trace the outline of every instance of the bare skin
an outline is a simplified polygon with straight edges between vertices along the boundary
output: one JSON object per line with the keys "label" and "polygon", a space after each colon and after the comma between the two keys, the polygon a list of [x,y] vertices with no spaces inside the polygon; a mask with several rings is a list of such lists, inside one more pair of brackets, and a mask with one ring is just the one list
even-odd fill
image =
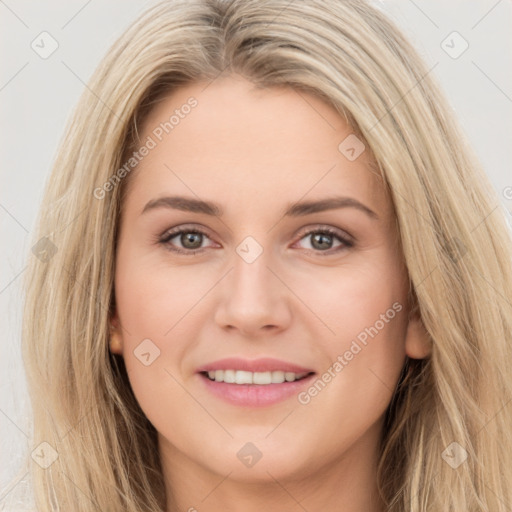
{"label": "bare skin", "polygon": [[[142,140],[193,96],[199,103],[145,156],[134,173],[123,208],[115,274],[116,311],[112,319],[115,330],[110,349],[124,357],[133,389],[143,410],[159,433],[159,446],[169,498],[168,511],[322,511],[381,512],[384,506],[377,496],[376,470],[378,442],[385,413],[406,357],[425,358],[430,350],[418,318],[408,320],[407,275],[397,244],[392,205],[375,173],[371,171],[368,150],[351,162],[337,147],[352,131],[338,113],[318,98],[286,87],[259,90],[238,75],[180,88],[153,109],[142,130]],[[320,380],[327,371],[332,377],[320,391],[295,395],[271,406],[255,408],[232,405],[212,394],[197,371],[200,366],[232,355],[246,359],[272,357],[313,369]],[[151,200],[178,195],[217,203],[224,211],[222,217],[162,206],[142,210]],[[352,198],[365,207],[350,205],[300,216],[283,216],[284,209],[300,201],[315,201],[336,196]],[[236,455],[250,441],[262,455],[251,468]],[[133,353],[145,338],[152,359],[158,346],[159,356],[147,366]],[[236,249],[247,237],[253,237],[249,251],[264,250],[249,264]],[[174,227],[203,230],[206,235],[175,235],[159,242]],[[357,350],[353,344],[370,325],[379,331]],[[344,362],[339,372],[332,366],[341,356]],[[328,227],[336,234],[310,234]]]}

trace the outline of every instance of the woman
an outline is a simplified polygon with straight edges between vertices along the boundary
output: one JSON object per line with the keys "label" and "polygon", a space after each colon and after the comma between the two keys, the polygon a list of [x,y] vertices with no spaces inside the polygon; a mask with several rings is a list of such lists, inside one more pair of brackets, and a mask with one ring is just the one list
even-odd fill
{"label": "woman", "polygon": [[511,242],[497,201],[431,76],[407,41],[384,16],[361,0],[315,2],[194,0],[162,2],[148,10],[113,46],[85,90],[62,144],[43,202],[36,253],[28,273],[23,350],[34,411],[34,491],[39,509],[132,511],[225,510],[478,511],[505,512],[512,504],[510,373],[512,314]]}

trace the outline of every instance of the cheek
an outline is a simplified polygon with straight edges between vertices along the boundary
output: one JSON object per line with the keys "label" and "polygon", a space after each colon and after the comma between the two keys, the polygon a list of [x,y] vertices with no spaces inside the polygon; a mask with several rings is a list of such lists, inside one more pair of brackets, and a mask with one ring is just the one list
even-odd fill
{"label": "cheek", "polygon": [[333,315],[331,325],[337,336],[324,336],[321,350],[328,355],[325,365],[315,381],[298,398],[303,408],[296,415],[306,425],[309,418],[328,418],[323,427],[322,437],[329,441],[319,443],[318,450],[326,460],[339,455],[349,446],[353,445],[370,429],[379,424],[389,404],[403,365],[405,356],[404,343],[405,331],[405,306],[398,290],[388,289],[384,283],[380,286],[374,281],[373,286],[366,288],[360,280],[345,288],[345,292],[352,291],[350,297],[341,292],[337,298],[337,322]]}
{"label": "cheek", "polygon": [[184,393],[177,382],[182,380],[183,369],[188,362],[187,355],[194,352],[196,343],[201,339],[200,331],[206,320],[207,295],[219,278],[216,272],[204,265],[171,265],[167,259],[150,257],[143,253],[139,253],[135,243],[120,247],[116,264],[115,285],[116,309],[122,326],[123,356],[131,384],[139,403],[151,421],[154,412],[161,409],[163,397],[174,396],[172,403],[183,407],[191,400],[184,395],[182,404],[178,399]]}
{"label": "cheek", "polygon": [[378,256],[358,264],[348,264],[323,274],[316,273],[307,277],[301,285],[302,289],[307,290],[304,294],[308,304],[323,322],[325,327],[323,339],[327,342],[327,347],[335,347],[342,350],[348,340],[359,338],[363,343],[373,337],[368,330],[375,335],[375,326],[377,330],[379,338],[389,338],[394,340],[403,336],[405,303],[408,294],[403,272],[384,251]]}
{"label": "cheek", "polygon": [[189,314],[193,312],[194,305],[206,295],[213,281],[212,277],[190,266],[182,268],[159,262],[144,261],[144,258],[121,258],[116,273],[116,301],[119,316],[127,332],[148,337],[152,336],[161,341],[171,337],[175,331],[180,329],[180,324],[188,319]]}
{"label": "cheek", "polygon": [[344,267],[336,279],[331,281],[326,294],[327,281],[311,281],[309,298],[312,310],[316,312],[328,329],[320,325],[320,350],[327,355],[324,371],[326,386],[321,383],[304,396],[304,403],[311,399],[311,404],[316,403],[313,407],[333,409],[333,414],[340,414],[339,421],[347,421],[342,411],[351,410],[351,421],[360,422],[377,418],[385,410],[400,374],[405,359],[406,309],[407,290],[402,271],[391,259],[384,256],[356,268]]}

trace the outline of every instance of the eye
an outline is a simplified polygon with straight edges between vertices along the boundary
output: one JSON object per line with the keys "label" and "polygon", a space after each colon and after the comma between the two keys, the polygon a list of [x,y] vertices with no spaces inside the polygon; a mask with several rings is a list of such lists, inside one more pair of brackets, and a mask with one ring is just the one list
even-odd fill
{"label": "eye", "polygon": [[[336,229],[329,227],[320,227],[306,232],[300,240],[310,239],[309,247],[305,248],[317,252],[328,252],[327,255],[338,252],[345,249],[350,248],[354,246],[354,241],[346,234]],[[333,243],[336,238],[340,243],[338,246],[333,248]]]}
{"label": "eye", "polygon": [[[167,232],[158,240],[159,243],[165,246],[170,250],[182,254],[192,255],[205,250],[202,245],[204,238],[208,236],[206,232],[197,228],[190,228],[182,227],[178,229]],[[176,243],[177,241],[182,247],[176,247]],[[177,240],[175,242],[170,242],[175,239]]]}
{"label": "eye", "polygon": [[[192,255],[204,251],[207,247],[202,246],[205,238],[209,238],[206,232],[196,227],[190,227],[182,226],[182,227],[174,229],[163,234],[157,241],[168,249],[179,254]],[[299,240],[310,238],[310,247],[305,249],[310,251],[331,254],[354,246],[354,241],[350,236],[339,230],[329,227],[318,227],[304,233]],[[331,247],[336,239],[340,242],[338,247]],[[180,246],[175,245],[180,243]]]}

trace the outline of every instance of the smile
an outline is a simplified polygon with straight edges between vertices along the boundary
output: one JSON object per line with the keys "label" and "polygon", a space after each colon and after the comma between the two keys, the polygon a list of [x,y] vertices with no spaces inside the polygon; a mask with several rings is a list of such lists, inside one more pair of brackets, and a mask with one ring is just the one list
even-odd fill
{"label": "smile", "polygon": [[217,382],[221,382],[240,385],[245,384],[263,385],[278,384],[300,380],[309,375],[309,372],[297,373],[280,371],[254,372],[239,370],[228,369],[226,370],[216,370],[204,372],[210,380]]}

